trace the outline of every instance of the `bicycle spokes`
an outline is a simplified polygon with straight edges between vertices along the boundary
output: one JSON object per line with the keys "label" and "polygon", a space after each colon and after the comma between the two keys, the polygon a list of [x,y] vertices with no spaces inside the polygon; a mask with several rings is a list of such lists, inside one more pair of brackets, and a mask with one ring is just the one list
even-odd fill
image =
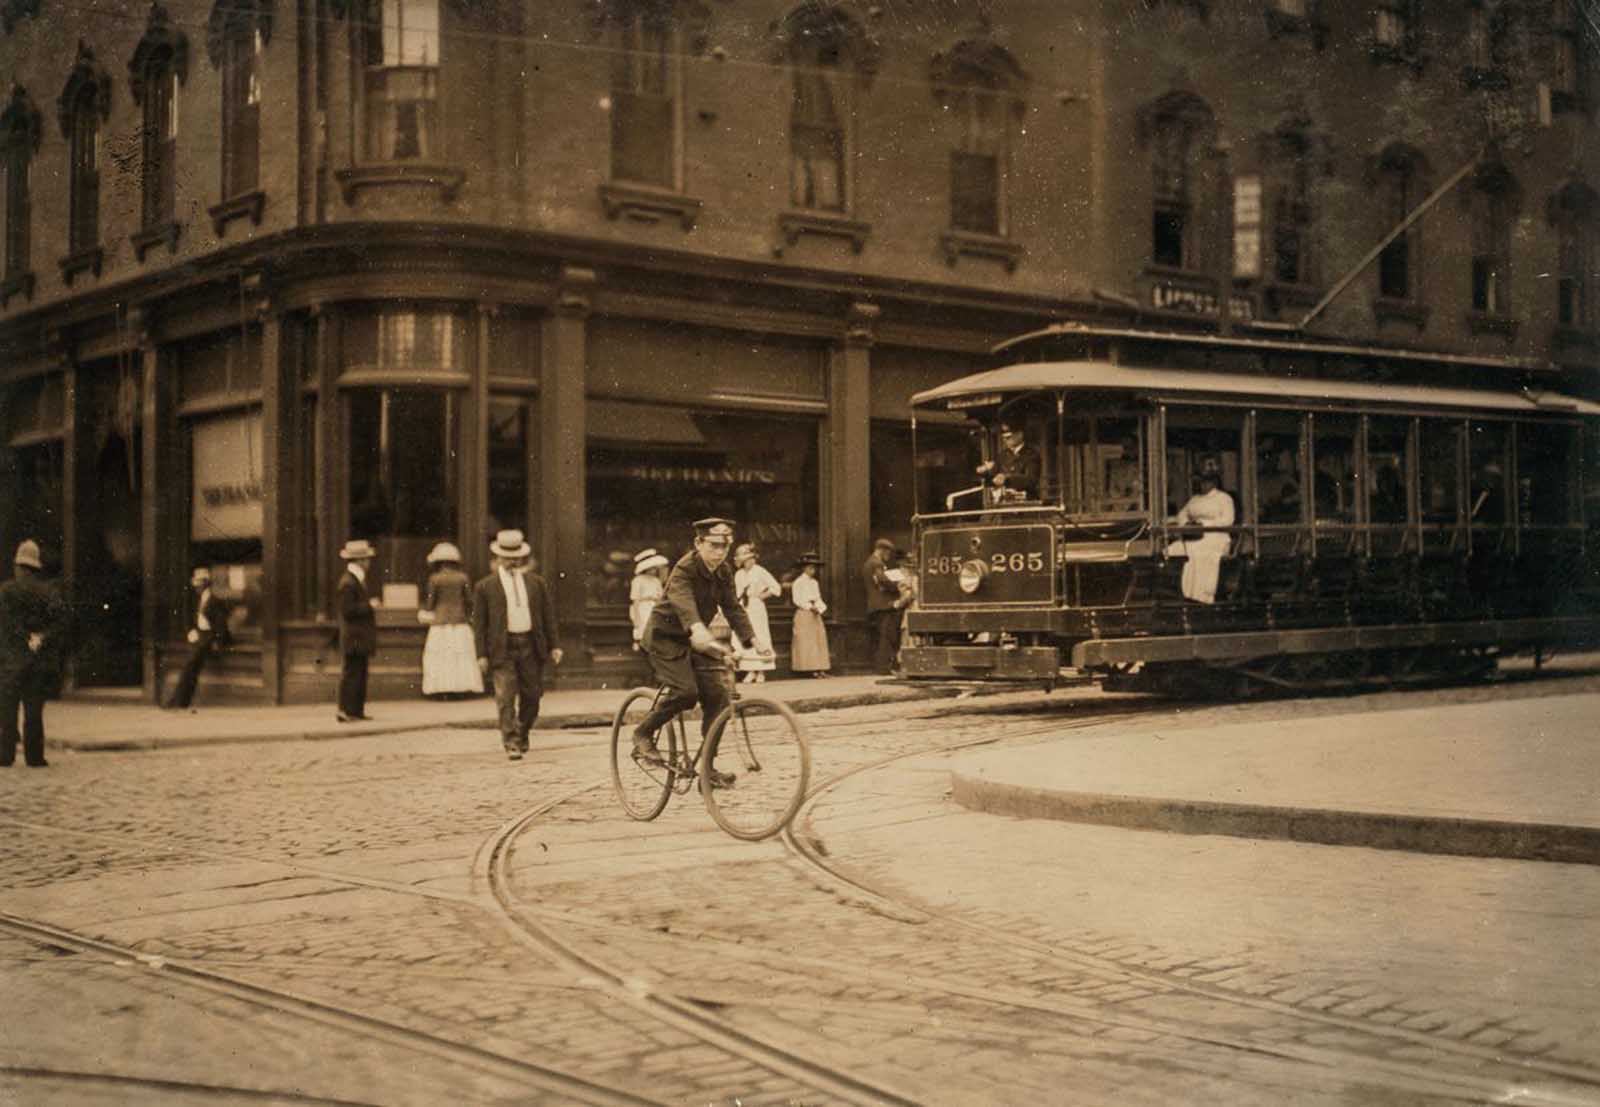
{"label": "bicycle spokes", "polygon": [[774,701],[747,698],[732,704],[719,721],[707,744],[708,752],[701,768],[703,775],[711,770],[734,774],[735,780],[726,787],[715,787],[707,774],[702,776],[701,791],[713,819],[729,833],[744,839],[760,839],[775,833],[787,823],[802,800],[809,780],[809,753],[797,719],[787,707]]}

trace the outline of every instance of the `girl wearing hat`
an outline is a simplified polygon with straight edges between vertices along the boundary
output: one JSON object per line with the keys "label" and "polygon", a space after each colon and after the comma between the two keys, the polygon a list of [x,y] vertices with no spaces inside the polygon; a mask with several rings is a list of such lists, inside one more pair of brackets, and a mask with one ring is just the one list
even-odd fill
{"label": "girl wearing hat", "polygon": [[471,624],[471,582],[461,568],[461,553],[452,543],[441,542],[427,556],[429,571],[423,603],[417,614],[418,620],[429,626],[422,659],[423,681],[422,691],[425,696],[453,697],[480,694],[483,690],[482,677],[477,663],[475,642]]}
{"label": "girl wearing hat", "polygon": [[[758,561],[758,550],[753,542],[739,544],[734,554],[736,595],[745,609],[755,633],[755,645],[770,654],[773,648],[766,600],[781,596],[782,590],[778,582]],[[775,669],[775,663],[770,656],[764,657],[758,654],[743,656],[739,662],[743,683],[764,683],[766,672]],[[735,648],[742,648],[735,635]]]}
{"label": "girl wearing hat", "polygon": [[653,547],[641,551],[634,556],[635,570],[630,589],[630,616],[634,651],[641,651],[644,632],[655,606],[664,595],[664,585],[669,569],[669,561]]}
{"label": "girl wearing hat", "polygon": [[794,580],[792,587],[792,599],[796,608],[791,645],[791,667],[796,673],[813,677],[823,677],[831,666],[826,630],[823,620],[827,607],[821,596],[817,575],[818,568],[824,563],[816,553],[805,553],[799,560],[801,575]]}

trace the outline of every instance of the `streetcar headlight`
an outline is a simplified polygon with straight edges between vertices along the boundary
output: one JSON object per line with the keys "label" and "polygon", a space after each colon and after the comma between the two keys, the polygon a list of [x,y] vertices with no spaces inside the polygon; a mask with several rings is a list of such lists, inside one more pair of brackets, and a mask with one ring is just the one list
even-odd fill
{"label": "streetcar headlight", "polygon": [[962,592],[970,594],[977,592],[988,573],[988,567],[986,563],[975,559],[964,562],[959,571],[958,582]]}

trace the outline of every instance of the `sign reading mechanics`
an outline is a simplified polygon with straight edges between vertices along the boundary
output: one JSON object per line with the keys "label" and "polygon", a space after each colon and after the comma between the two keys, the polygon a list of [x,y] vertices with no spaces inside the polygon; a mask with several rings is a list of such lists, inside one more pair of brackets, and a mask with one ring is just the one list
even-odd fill
{"label": "sign reading mechanics", "polygon": [[[1050,604],[1054,599],[1054,531],[1050,525],[1019,524],[987,526],[963,526],[924,532],[921,541],[920,561],[922,578],[921,606],[1005,604]],[[981,564],[981,583],[975,592],[964,592],[959,583],[963,567],[973,563]]]}

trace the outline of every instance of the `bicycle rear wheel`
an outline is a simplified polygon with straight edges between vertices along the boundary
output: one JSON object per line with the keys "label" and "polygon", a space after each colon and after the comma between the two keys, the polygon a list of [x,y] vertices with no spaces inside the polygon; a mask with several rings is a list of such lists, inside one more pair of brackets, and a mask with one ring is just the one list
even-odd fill
{"label": "bicycle rear wheel", "polygon": [[[803,800],[809,783],[810,763],[809,747],[798,719],[786,705],[767,699],[751,698],[734,701],[717,720],[707,740],[700,776],[700,789],[709,813],[722,829],[736,838],[755,841],[775,835],[790,821]],[[713,787],[711,768],[736,776],[731,786]]]}
{"label": "bicycle rear wheel", "polygon": [[657,695],[656,689],[640,687],[629,692],[614,716],[611,735],[611,770],[615,792],[626,813],[637,821],[649,821],[657,817],[665,807],[671,795],[676,774],[669,766],[675,763],[674,735],[676,720],[669,721],[658,733],[658,746],[666,763],[661,765],[633,758],[632,732],[655,706]]}

